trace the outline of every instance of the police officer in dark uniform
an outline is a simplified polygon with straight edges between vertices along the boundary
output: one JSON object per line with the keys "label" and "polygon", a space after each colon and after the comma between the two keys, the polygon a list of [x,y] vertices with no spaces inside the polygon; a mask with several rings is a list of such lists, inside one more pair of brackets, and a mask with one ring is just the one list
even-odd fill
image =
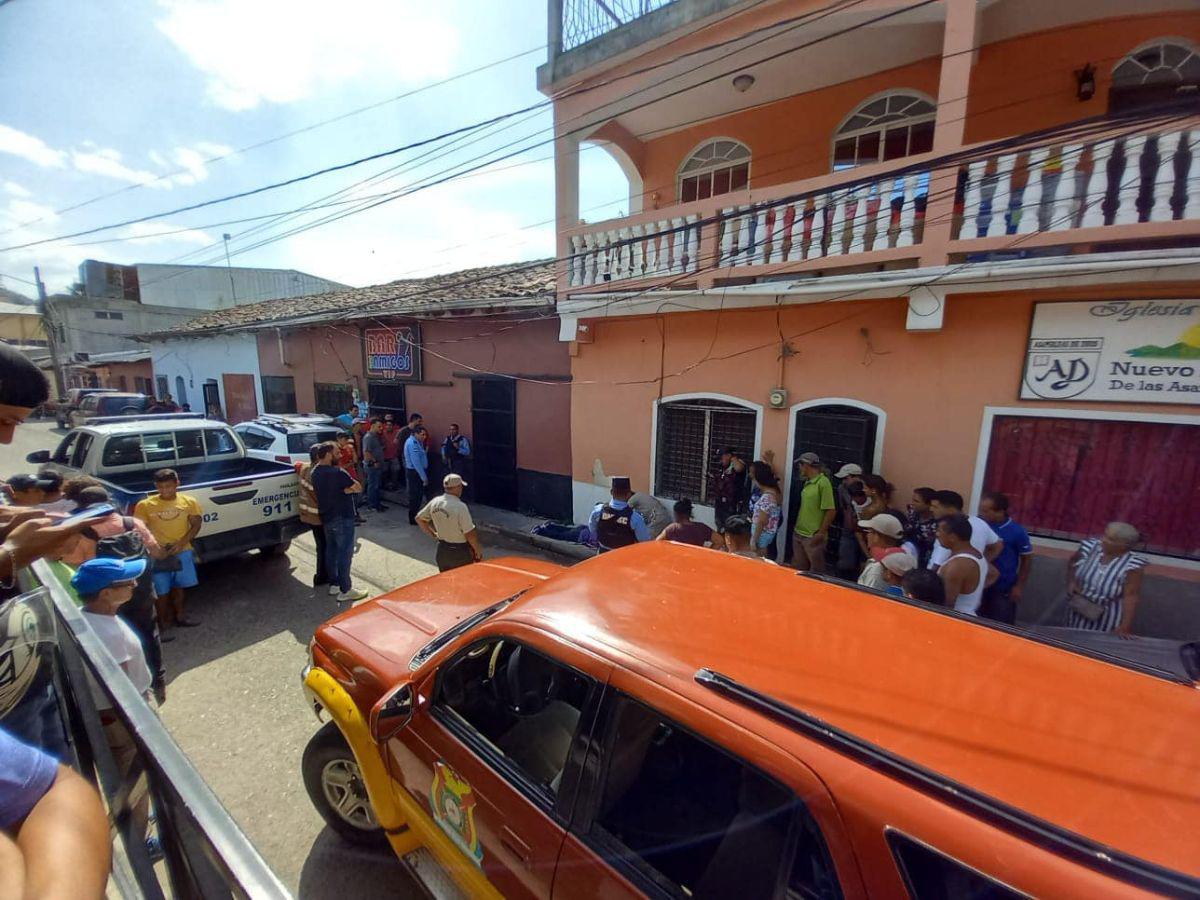
{"label": "police officer in dark uniform", "polygon": [[593,510],[589,522],[589,530],[593,541],[599,544],[601,553],[638,542],[651,540],[652,535],[643,517],[628,504],[632,493],[630,478],[622,476],[614,476],[611,480],[611,500],[607,503],[598,503]]}

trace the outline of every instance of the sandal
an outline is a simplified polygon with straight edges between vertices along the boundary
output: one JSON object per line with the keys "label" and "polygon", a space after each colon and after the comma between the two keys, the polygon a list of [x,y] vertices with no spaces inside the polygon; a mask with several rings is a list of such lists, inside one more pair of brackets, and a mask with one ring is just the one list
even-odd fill
{"label": "sandal", "polygon": [[200,625],[200,622],[192,619],[184,618],[176,619],[175,625],[179,627],[196,627]]}

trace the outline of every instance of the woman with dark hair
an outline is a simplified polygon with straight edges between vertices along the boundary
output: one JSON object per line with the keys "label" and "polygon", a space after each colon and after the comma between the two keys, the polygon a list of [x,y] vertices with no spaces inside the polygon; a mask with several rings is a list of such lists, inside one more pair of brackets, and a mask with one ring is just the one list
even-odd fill
{"label": "woman with dark hair", "polygon": [[756,460],[751,465],[751,478],[759,493],[750,511],[752,524],[751,547],[758,555],[774,560],[775,555],[774,544],[782,516],[782,496],[777,477],[768,463],[762,460]]}
{"label": "woman with dark hair", "polygon": [[713,530],[706,524],[692,520],[693,506],[690,499],[682,499],[673,504],[674,522],[665,528],[656,539],[663,541],[672,541],[704,547],[716,542],[717,538]]}
{"label": "woman with dark hair", "polygon": [[936,491],[930,487],[918,487],[912,491],[911,501],[907,508],[906,515],[904,520],[908,530],[909,538],[918,549],[918,563],[920,568],[925,568],[936,542],[937,520],[930,507],[930,502]]}
{"label": "woman with dark hair", "polygon": [[[865,520],[881,514],[890,514],[895,516],[903,523],[905,519],[904,514],[891,508],[891,498],[895,487],[879,474],[867,474],[862,476],[862,488],[867,500],[866,506],[858,511],[859,520]],[[870,553],[864,534],[859,530],[855,534],[864,558],[870,558]]]}

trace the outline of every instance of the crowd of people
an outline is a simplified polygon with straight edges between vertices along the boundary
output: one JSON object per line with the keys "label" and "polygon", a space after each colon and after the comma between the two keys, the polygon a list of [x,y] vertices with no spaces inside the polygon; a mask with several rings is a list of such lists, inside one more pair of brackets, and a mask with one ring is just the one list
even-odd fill
{"label": "crowd of people", "polygon": [[[588,521],[588,536],[601,552],[651,539],[693,544],[854,582],[866,587],[1014,625],[1031,571],[1033,549],[1027,530],[1011,515],[1009,497],[998,491],[983,492],[977,515],[966,513],[963,496],[954,490],[917,487],[903,510],[894,505],[894,487],[882,476],[849,462],[832,473],[815,452],[802,452],[798,458],[798,501],[790,512],[770,460],[748,460],[730,446],[717,453],[707,495],[714,509],[715,528],[695,520],[693,500],[683,498],[674,503],[673,520],[655,496],[633,491],[629,477],[611,478],[611,500],[596,504]],[[1141,538],[1128,523],[1111,522],[1099,539],[1084,541],[1069,561],[1061,624],[1073,628],[1130,635],[1146,560],[1132,551]]]}

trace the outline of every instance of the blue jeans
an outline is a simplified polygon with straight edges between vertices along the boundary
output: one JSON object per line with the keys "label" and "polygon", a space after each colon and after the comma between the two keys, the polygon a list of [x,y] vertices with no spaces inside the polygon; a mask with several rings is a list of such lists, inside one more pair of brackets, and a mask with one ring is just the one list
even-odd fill
{"label": "blue jeans", "polygon": [[381,464],[366,468],[366,504],[369,508],[378,510],[381,505],[381,491],[383,471],[383,466]]}
{"label": "blue jeans", "polygon": [[323,524],[326,541],[326,567],[330,584],[338,586],[343,593],[348,592],[351,588],[351,566],[354,550],[355,523],[353,519],[339,518]]}

